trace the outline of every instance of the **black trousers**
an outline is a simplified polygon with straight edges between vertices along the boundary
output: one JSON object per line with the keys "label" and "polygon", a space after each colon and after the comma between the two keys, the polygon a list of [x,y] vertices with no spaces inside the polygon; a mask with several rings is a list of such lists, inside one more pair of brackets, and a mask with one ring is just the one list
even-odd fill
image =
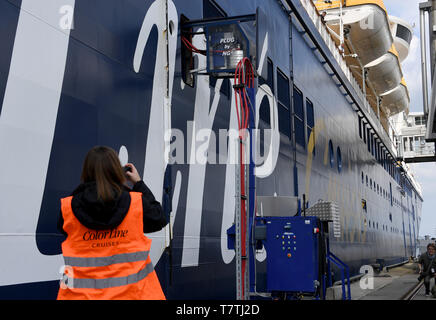
{"label": "black trousers", "polygon": [[426,294],[429,294],[430,292],[430,283],[432,278],[434,278],[434,276],[432,275],[426,275],[424,279],[424,283]]}

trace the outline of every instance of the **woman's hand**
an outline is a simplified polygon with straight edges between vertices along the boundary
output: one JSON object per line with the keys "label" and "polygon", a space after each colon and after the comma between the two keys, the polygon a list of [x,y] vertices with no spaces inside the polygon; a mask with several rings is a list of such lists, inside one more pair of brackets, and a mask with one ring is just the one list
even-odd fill
{"label": "woman's hand", "polygon": [[133,164],[129,163],[124,166],[131,168],[131,171],[126,171],[126,176],[128,180],[134,184],[142,180],[136,168]]}

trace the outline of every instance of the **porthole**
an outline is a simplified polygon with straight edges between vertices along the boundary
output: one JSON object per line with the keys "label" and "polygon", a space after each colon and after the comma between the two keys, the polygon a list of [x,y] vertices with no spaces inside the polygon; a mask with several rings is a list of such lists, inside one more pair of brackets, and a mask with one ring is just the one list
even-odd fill
{"label": "porthole", "polygon": [[329,153],[330,165],[332,169],[334,165],[334,153],[333,144],[331,140],[329,142]]}
{"label": "porthole", "polygon": [[337,150],[337,160],[338,172],[341,173],[342,169],[342,157],[340,147],[338,147]]}

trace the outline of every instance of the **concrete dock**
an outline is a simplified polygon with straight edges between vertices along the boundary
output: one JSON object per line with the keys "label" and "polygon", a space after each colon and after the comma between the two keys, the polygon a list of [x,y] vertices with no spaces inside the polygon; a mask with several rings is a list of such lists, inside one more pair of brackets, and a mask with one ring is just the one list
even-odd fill
{"label": "concrete dock", "polygon": [[[351,283],[351,300],[401,300],[412,290],[419,284],[418,279],[417,268],[418,268],[416,263],[411,262],[399,267],[387,270],[385,269],[381,272],[372,276],[374,277],[366,276],[361,278]],[[328,289],[327,300],[338,300],[342,299],[342,287],[341,285]],[[424,288],[423,286],[413,300],[431,300],[436,301],[436,299],[432,297],[426,297]],[[434,286],[434,280],[432,280],[431,286]]]}

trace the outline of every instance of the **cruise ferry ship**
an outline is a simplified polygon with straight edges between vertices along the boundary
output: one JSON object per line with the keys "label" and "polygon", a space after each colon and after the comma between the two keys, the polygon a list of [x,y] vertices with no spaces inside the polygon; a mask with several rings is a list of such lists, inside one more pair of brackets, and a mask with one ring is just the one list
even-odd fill
{"label": "cruise ferry ship", "polygon": [[[403,262],[415,254],[423,199],[420,186],[397,159],[398,152],[390,117],[408,111],[410,100],[401,65],[411,41],[412,29],[400,19],[390,17],[382,0],[241,0],[237,1],[215,0],[0,0],[0,230],[0,299],[56,299],[64,262],[60,246],[64,238],[57,229],[61,198],[69,195],[79,183],[82,162],[87,151],[95,145],[107,145],[118,151],[122,163],[133,162],[169,217],[169,224],[163,231],[148,235],[153,241],[151,256],[167,299],[235,299],[235,252],[227,248],[227,230],[233,225],[235,214],[235,165],[228,161],[230,147],[225,139],[210,139],[237,127],[233,80],[202,73],[208,64],[203,53],[207,41],[200,29],[187,43],[182,39],[184,27],[190,21],[256,15],[256,25],[243,29],[253,49],[250,56],[256,69],[256,128],[273,133],[259,136],[260,143],[257,151],[263,161],[256,164],[256,192],[258,196],[305,196],[310,206],[321,200],[335,202],[339,207],[341,226],[339,237],[330,236],[331,250],[350,267],[351,275],[358,275],[362,266],[376,264],[391,265]],[[175,139],[180,143],[175,161],[167,161],[165,155]],[[208,154],[208,162],[190,161],[199,148]],[[257,263],[263,265],[265,252],[258,252]],[[191,55],[185,55],[189,43]]]}

